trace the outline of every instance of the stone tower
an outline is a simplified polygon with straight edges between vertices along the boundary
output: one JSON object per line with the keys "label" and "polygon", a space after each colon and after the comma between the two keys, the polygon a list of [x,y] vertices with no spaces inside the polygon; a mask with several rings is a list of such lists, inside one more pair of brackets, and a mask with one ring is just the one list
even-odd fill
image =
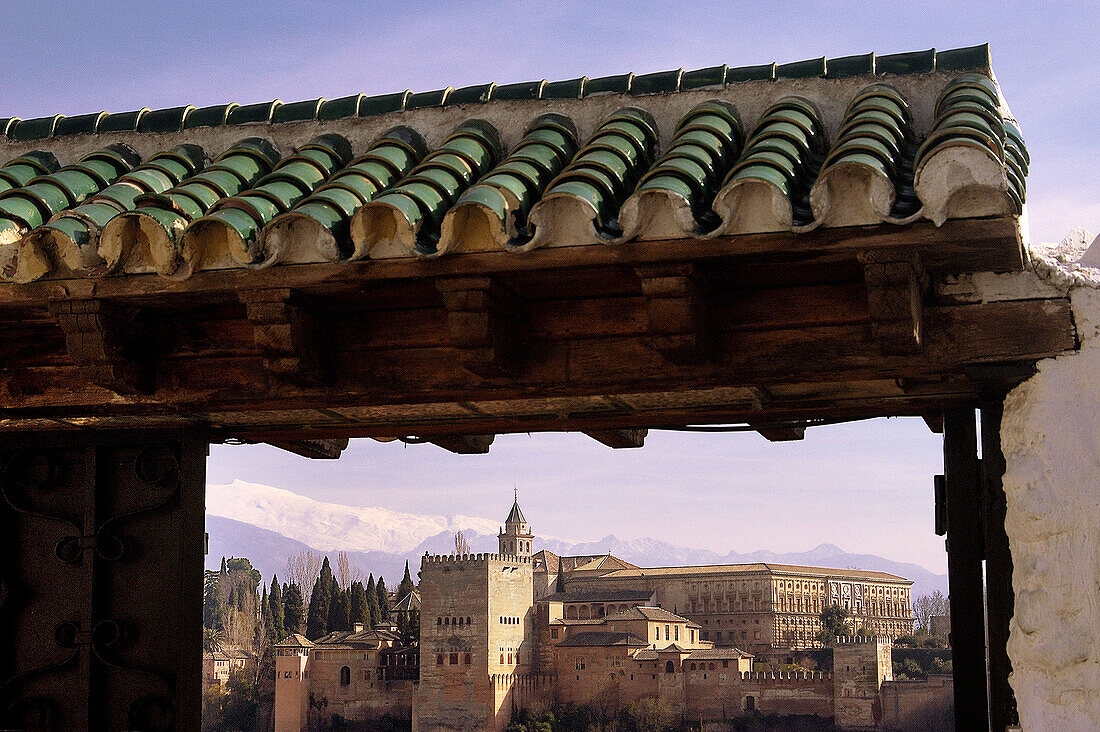
{"label": "stone tower", "polygon": [[420,675],[414,707],[413,732],[438,732],[503,730],[508,724],[517,686],[530,671],[533,651],[531,640],[533,574],[530,556],[480,554],[457,556],[424,556],[420,573],[421,610]]}
{"label": "stone tower", "polygon": [[518,504],[518,493],[507,518],[503,529],[498,536],[498,553],[507,556],[517,556],[530,557],[533,552],[532,548],[533,538],[530,528]]}
{"label": "stone tower", "polygon": [[880,692],[883,681],[892,681],[892,640],[888,637],[871,636],[867,637],[838,637],[833,649],[834,721],[839,728],[852,730],[875,729],[880,726],[883,714]]}

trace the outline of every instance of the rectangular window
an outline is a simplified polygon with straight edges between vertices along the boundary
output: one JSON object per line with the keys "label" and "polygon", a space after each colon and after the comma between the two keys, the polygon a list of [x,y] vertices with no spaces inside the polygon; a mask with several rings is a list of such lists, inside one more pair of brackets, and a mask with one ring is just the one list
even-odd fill
{"label": "rectangular window", "polygon": [[581,670],[585,669],[585,658],[577,658],[575,662],[575,670]]}
{"label": "rectangular window", "polygon": [[449,663],[452,665],[457,665],[459,661],[458,660],[458,652],[454,653],[449,653]]}
{"label": "rectangular window", "polygon": [[670,640],[670,627],[667,623],[664,628],[664,632],[665,640]]}
{"label": "rectangular window", "polygon": [[437,654],[436,659],[436,664],[438,665],[442,665],[443,663],[443,658],[444,660],[443,654]]}
{"label": "rectangular window", "polygon": [[675,631],[674,633],[676,642],[677,640],[678,642],[680,638],[679,636],[679,625],[675,626]]}
{"label": "rectangular window", "polygon": [[552,629],[551,630],[551,638],[556,639],[559,637],[559,629],[555,628],[554,628]]}

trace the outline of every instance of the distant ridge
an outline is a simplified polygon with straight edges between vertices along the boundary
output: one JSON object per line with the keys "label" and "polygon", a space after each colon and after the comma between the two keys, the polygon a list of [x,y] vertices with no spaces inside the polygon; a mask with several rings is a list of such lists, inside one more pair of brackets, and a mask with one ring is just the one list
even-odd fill
{"label": "distant ridge", "polygon": [[[406,559],[415,574],[423,553],[450,553],[453,549],[453,533],[462,530],[473,552],[493,552],[497,547],[498,521],[464,516],[432,516],[319,502],[282,489],[237,481],[227,486],[207,486],[207,531],[210,536],[210,550],[205,562],[208,569],[218,569],[221,556],[246,556],[268,581],[275,572],[285,581],[286,558],[307,549],[334,557],[341,548],[347,551],[352,564],[365,574],[369,572],[391,579],[400,579]],[[764,562],[886,572],[914,580],[913,597],[939,590],[947,595],[947,574],[936,574],[917,564],[892,561],[877,555],[849,553],[827,542],[807,551],[779,553],[766,550],[722,555],[709,550],[688,548],[653,539],[625,540],[609,535],[597,541],[571,542],[561,539],[536,537],[535,548],[566,555],[593,555],[609,553],[643,567],[682,566]]]}

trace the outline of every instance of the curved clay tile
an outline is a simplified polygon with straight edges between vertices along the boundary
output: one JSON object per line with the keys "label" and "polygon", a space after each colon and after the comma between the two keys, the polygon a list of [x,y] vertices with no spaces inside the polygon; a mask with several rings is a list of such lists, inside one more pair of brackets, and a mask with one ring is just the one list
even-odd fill
{"label": "curved clay tile", "polygon": [[29,180],[26,185],[0,193],[0,277],[21,282],[33,281],[49,273],[54,266],[42,251],[21,247],[21,240],[28,231],[41,225],[65,209],[79,204],[108,186],[140,161],[140,156],[127,145],[116,143],[84,156],[78,163]]}
{"label": "curved clay tile", "polygon": [[435,255],[443,217],[465,189],[494,166],[500,152],[499,133],[491,124],[478,118],[461,123],[438,149],[430,154],[396,185],[360,208],[351,219],[350,232],[354,246],[353,259]]}
{"label": "curved clay tile", "polygon": [[637,189],[623,205],[619,217],[623,231],[622,240],[634,239],[651,240],[699,235],[716,227],[719,221],[711,209],[711,204],[729,168],[739,155],[744,138],[740,120],[733,106],[718,100],[709,100],[696,106],[681,118],[669,146],[641,181]]}
{"label": "curved clay tile", "polygon": [[816,177],[827,143],[820,113],[812,102],[802,97],[790,96],[779,100],[763,114],[747,143],[741,158],[731,169],[714,201],[713,208],[722,223],[707,236],[783,231],[809,223],[812,218],[808,200],[809,189]]}
{"label": "curved clay tile", "polygon": [[899,196],[899,189],[911,183],[912,160],[915,149],[911,112],[904,98],[894,87],[884,84],[872,84],[860,91],[849,105],[836,139],[810,192],[810,202],[816,224],[827,226],[853,226],[875,224],[890,220]]}
{"label": "curved clay tile", "polygon": [[620,236],[622,231],[617,218],[621,204],[631,193],[652,159],[658,140],[656,123],[649,113],[636,107],[625,107],[603,120],[572,161],[550,184],[546,193],[531,211],[530,221],[534,229],[532,239],[520,248],[525,250],[543,246],[565,246],[609,242]]}
{"label": "curved clay tile", "polygon": [[97,276],[105,272],[105,263],[98,253],[99,234],[110,220],[122,213],[133,209],[139,197],[145,194],[162,193],[198,171],[209,162],[204,150],[196,145],[184,144],[151,156],[148,160],[75,208],[67,210],[26,235],[21,243],[23,249],[36,250],[49,258],[53,265],[79,276]]}
{"label": "curved clay tile", "polygon": [[441,254],[448,251],[484,251],[503,248],[521,250],[530,239],[527,216],[547,185],[573,156],[577,145],[575,128],[571,120],[559,114],[549,113],[535,118],[527,128],[524,136],[503,161],[475,185],[467,189],[448,211],[443,221],[436,253]]}
{"label": "curved clay tile", "polygon": [[194,270],[194,261],[185,262],[180,240],[186,225],[204,214],[221,199],[235,195],[250,186],[270,171],[280,156],[273,143],[263,138],[251,137],[238,141],[201,172],[162,194],[149,194],[138,199],[136,209],[113,218],[104,228],[100,238],[98,253],[106,265],[106,271],[153,272],[169,277]]}
{"label": "curved clay tile", "polygon": [[351,146],[343,136],[323,133],[295,150],[293,154],[281,160],[274,170],[258,181],[253,188],[219,201],[203,216],[190,223],[182,234],[181,247],[185,271],[180,274],[189,277],[191,268],[203,269],[203,262],[215,262],[227,252],[236,264],[255,265],[263,259],[257,239],[261,229],[278,215],[287,211],[311,193],[351,158]]}
{"label": "curved clay tile", "polygon": [[914,188],[923,205],[924,215],[938,225],[951,218],[1015,215],[1022,213],[1024,199],[1023,176],[1026,172],[1027,158],[1022,139],[1014,123],[1005,124],[999,89],[991,79],[981,74],[967,73],[956,77],[942,91],[935,105],[935,121],[928,136],[917,152],[914,173]]}
{"label": "curved clay tile", "polygon": [[288,212],[278,216],[264,228],[259,241],[259,257],[251,264],[264,267],[279,262],[337,261],[351,255],[346,243],[349,239],[349,225],[352,215],[363,205],[404,177],[422,158],[427,148],[420,134],[411,128],[400,126],[388,130],[372,144],[367,153],[358,157]]}

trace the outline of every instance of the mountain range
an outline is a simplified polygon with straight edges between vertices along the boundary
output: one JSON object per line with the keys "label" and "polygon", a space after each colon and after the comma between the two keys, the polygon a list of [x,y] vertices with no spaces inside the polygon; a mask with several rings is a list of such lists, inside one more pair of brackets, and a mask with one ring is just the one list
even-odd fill
{"label": "mountain range", "polygon": [[[346,551],[352,566],[365,575],[384,576],[392,587],[400,580],[406,560],[415,576],[423,553],[450,553],[454,546],[454,533],[461,530],[473,552],[496,552],[499,521],[459,515],[443,516],[406,513],[383,508],[346,506],[318,501],[283,489],[235,480],[231,485],[208,485],[206,528],[209,535],[208,569],[217,569],[222,556],[247,557],[268,582],[273,573],[285,576],[287,558],[307,550],[334,558],[337,552]],[[536,537],[536,549],[547,549],[560,555],[595,555],[609,553],[643,567],[765,562],[888,572],[913,580],[913,598],[938,590],[947,595],[947,574],[935,574],[920,565],[894,561],[877,555],[850,553],[826,542],[808,551],[779,553],[763,550],[746,553],[730,552],[724,555],[708,550],[678,546],[654,539],[623,540],[611,534],[596,541],[578,542],[552,537]]]}

